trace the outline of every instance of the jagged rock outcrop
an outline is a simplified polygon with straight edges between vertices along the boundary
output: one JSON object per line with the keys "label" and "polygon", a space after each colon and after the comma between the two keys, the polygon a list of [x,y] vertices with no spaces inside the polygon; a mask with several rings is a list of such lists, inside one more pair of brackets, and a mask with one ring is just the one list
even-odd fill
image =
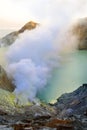
{"label": "jagged rock outcrop", "polygon": [[67,112],[71,112],[72,113],[73,112],[77,114],[77,113],[80,114],[84,112],[87,108],[87,84],[84,84],[81,86],[76,90],[71,93],[67,93],[62,95],[62,96],[58,98],[56,104],[55,102],[55,106],[61,110],[61,111],[65,109],[66,110],[70,110]]}
{"label": "jagged rock outcrop", "polygon": [[8,77],[5,71],[2,67],[1,65],[0,68],[0,88],[1,88],[8,91],[13,92],[15,88],[15,87],[12,83],[12,82]]}
{"label": "jagged rock outcrop", "polygon": [[15,41],[21,33],[22,33],[27,30],[31,30],[36,28],[38,26],[36,25],[40,25],[38,23],[31,21],[27,23],[22,27],[22,28],[17,31],[15,31],[7,35],[1,39],[0,40],[0,46],[8,46],[12,44],[14,41],[15,43]]}
{"label": "jagged rock outcrop", "polygon": [[70,119],[75,121],[76,122],[75,126],[77,124],[77,126],[76,126],[78,130],[82,129],[80,130],[85,130],[87,127],[87,84],[84,84],[81,86],[76,90],[71,93],[67,93],[62,95],[62,96],[58,98],[56,103],[55,104],[55,105],[57,109],[59,114],[58,115],[59,118],[66,119]]}
{"label": "jagged rock outcrop", "polygon": [[80,19],[79,19],[77,23],[72,27],[72,34],[76,36],[78,40],[78,43],[75,44],[78,44],[78,49],[81,50],[87,50],[87,18],[82,18]]}

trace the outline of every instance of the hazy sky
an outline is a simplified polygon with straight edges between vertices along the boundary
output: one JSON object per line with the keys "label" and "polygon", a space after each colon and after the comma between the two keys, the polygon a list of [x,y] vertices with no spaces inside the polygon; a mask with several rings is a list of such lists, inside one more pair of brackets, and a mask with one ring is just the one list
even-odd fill
{"label": "hazy sky", "polygon": [[39,22],[49,22],[49,21],[54,23],[59,21],[59,23],[61,18],[63,22],[64,19],[70,18],[68,17],[71,15],[75,17],[78,13],[80,14],[84,13],[85,17],[86,15],[85,11],[86,13],[87,0],[75,0],[77,1],[71,0],[0,0],[0,28],[13,28],[20,27],[24,24],[30,20],[33,20]]}

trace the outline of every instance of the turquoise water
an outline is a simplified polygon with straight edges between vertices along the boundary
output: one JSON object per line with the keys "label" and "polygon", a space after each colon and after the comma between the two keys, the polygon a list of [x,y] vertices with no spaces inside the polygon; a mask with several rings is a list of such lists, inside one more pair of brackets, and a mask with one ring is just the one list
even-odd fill
{"label": "turquoise water", "polygon": [[[71,92],[77,88],[84,83],[87,83],[87,51],[77,51],[73,52],[74,53],[68,55],[63,58],[64,62],[63,61],[59,68],[56,68],[53,72],[52,76],[46,87],[38,94],[38,97],[46,102],[53,102],[62,94],[67,92]],[[5,54],[7,48],[1,48],[0,51],[0,63],[3,67],[6,63]],[[1,31],[0,32],[0,38],[3,34],[4,36],[8,31],[3,30]]]}
{"label": "turquoise water", "polygon": [[67,56],[68,58],[65,57],[65,59],[68,59],[64,61],[66,62],[63,62],[59,68],[55,69],[52,75],[52,79],[51,77],[50,81],[44,89],[39,94],[39,98],[45,101],[46,102],[54,102],[60,95],[64,93],[73,91],[74,90],[84,83],[87,83],[87,51],[77,51],[73,53],[72,54]]}

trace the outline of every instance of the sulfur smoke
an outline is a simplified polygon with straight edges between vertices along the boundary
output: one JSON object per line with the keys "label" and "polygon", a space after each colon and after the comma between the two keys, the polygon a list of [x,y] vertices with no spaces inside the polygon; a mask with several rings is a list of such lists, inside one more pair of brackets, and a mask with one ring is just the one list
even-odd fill
{"label": "sulfur smoke", "polygon": [[[73,21],[77,18],[81,16],[85,16],[86,14],[86,5],[85,4],[87,3],[85,0],[81,1],[66,0],[62,1],[58,0],[54,2],[49,2],[48,0],[48,7],[47,14],[46,18],[44,18],[42,24],[34,30],[30,31],[27,31],[20,35],[19,39],[18,39],[10,46],[8,51],[7,54],[7,61],[8,63],[6,71],[10,79],[11,77],[14,83],[16,87],[15,92],[16,95],[22,95],[23,99],[27,102],[28,100],[33,101],[35,100],[38,92],[42,90],[47,84],[49,82],[52,75],[52,71],[56,68],[54,67],[59,67],[61,64],[61,59],[63,58],[60,53],[65,50],[68,48],[67,50],[72,50],[72,48],[76,49],[76,41],[76,37],[71,36],[67,33],[70,26],[72,22]],[[85,6],[83,9],[84,4]]]}
{"label": "sulfur smoke", "polygon": [[31,32],[27,32],[27,31],[23,34],[20,37],[13,45],[11,45],[7,54],[8,63],[7,72],[10,78],[12,78],[14,83],[16,87],[15,91],[16,95],[21,95],[25,98],[31,100],[29,101],[33,101],[36,97],[38,91],[41,91],[42,88],[46,86],[47,83],[51,76],[51,72],[53,69],[54,68],[58,66],[59,56],[55,56],[57,52],[55,52],[56,48],[55,48],[53,43],[54,39],[52,32],[47,30],[48,29],[38,27],[36,30],[32,30]]}

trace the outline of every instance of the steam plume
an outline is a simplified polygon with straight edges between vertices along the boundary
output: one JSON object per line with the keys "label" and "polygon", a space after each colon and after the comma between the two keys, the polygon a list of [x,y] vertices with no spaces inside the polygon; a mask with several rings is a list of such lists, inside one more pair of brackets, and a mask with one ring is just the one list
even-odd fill
{"label": "steam plume", "polygon": [[50,2],[48,0],[48,4],[50,3],[50,5],[48,8],[47,13],[47,17],[43,19],[44,26],[41,25],[36,29],[29,32],[27,31],[21,35],[19,39],[12,45],[10,47],[7,54],[7,62],[8,60],[7,72],[9,77],[13,78],[13,82],[16,86],[15,93],[18,95],[23,95],[26,101],[29,99],[29,100],[33,101],[36,97],[37,93],[44,87],[45,87],[49,80],[50,80],[51,74],[51,73],[55,67],[59,67],[61,57],[60,55],[60,51],[62,47],[64,52],[65,48],[69,48],[66,50],[72,50],[72,45],[73,46],[75,46],[73,48],[76,49],[75,42],[75,37],[72,37],[68,35],[68,39],[67,41],[66,33],[70,25],[72,20],[85,15],[86,7],[84,10],[83,6],[79,12],[78,10],[79,8],[84,5],[85,0],[76,1],[70,0],[58,1],[58,0],[54,2]]}

